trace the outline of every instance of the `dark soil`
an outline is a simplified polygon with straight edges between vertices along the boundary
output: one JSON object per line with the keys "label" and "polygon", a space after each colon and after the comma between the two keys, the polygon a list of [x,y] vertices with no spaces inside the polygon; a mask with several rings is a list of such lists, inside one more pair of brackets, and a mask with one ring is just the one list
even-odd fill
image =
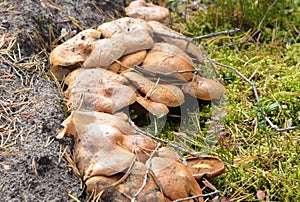
{"label": "dark soil", "polygon": [[115,0],[111,1],[107,0],[100,1],[78,0],[8,0],[0,3],[0,136],[0,201],[72,201],[68,193],[83,200],[80,181],[74,174],[68,162],[61,157],[65,148],[72,148],[72,140],[60,142],[54,138],[66,113],[61,104],[62,99],[54,81],[47,76],[48,66],[48,55],[55,44],[50,44],[61,35],[62,29],[76,33],[82,28],[89,28],[100,24],[112,18],[116,18],[123,14],[124,2]]}

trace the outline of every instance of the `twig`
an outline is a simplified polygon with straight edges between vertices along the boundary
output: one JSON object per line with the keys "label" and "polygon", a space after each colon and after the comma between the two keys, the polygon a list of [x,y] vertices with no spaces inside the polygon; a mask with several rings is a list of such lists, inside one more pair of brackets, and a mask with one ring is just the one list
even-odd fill
{"label": "twig", "polygon": [[274,0],[274,1],[270,7],[269,7],[267,11],[262,18],[259,24],[257,29],[251,36],[252,39],[256,34],[260,33],[256,41],[259,42],[260,35],[261,33],[260,34],[261,30],[261,27],[266,17],[270,11],[275,5],[278,1],[279,0]]}
{"label": "twig", "polygon": [[254,83],[251,81],[241,73],[235,68],[228,65],[225,65],[214,60],[207,56],[203,56],[207,59],[213,63],[219,66],[221,66],[229,69],[233,71],[238,75],[252,86],[256,100],[258,103],[260,99],[259,98],[257,90],[255,83]]}
{"label": "twig", "polygon": [[171,201],[174,202],[178,202],[185,201],[201,197],[205,197],[220,193],[218,190],[214,190],[216,191],[210,193],[204,194],[200,194],[193,196],[179,199]]}
{"label": "twig", "polygon": [[[229,69],[233,71],[239,76],[251,85],[253,89],[257,104],[260,100],[255,83],[254,83],[251,81],[241,73],[235,68],[228,65],[225,65],[216,61],[212,59],[207,56],[203,56],[213,63],[219,66],[221,66]],[[272,128],[279,132],[287,131],[291,130],[295,130],[299,128],[298,126],[293,126],[285,128],[280,128],[271,121],[266,114],[263,108],[259,108],[265,120],[267,121],[271,128]]]}
{"label": "twig", "polygon": [[260,108],[261,113],[262,111],[263,116],[270,126],[272,128],[279,132],[282,132],[291,130],[295,130],[299,128],[299,126],[292,126],[284,128],[279,128],[278,125],[273,124],[273,123],[268,117],[263,109],[264,108]]}
{"label": "twig", "polygon": [[125,174],[121,177],[122,178],[112,184],[111,186],[115,187],[125,181],[130,174],[134,165],[136,161],[136,156],[132,161],[128,169]]}
{"label": "twig", "polygon": [[240,31],[240,29],[238,28],[236,28],[232,30],[227,30],[219,32],[217,32],[205,35],[194,37],[193,38],[187,37],[183,35],[177,35],[179,34],[175,35],[167,34],[160,32],[155,32],[155,34],[162,36],[170,37],[174,39],[184,40],[185,41],[189,42],[193,42],[193,41],[202,39],[207,38],[215,37],[221,35],[233,33]]}
{"label": "twig", "polygon": [[232,30],[227,30],[219,32],[212,33],[205,35],[195,37],[191,38],[193,40],[191,41],[198,40],[206,38],[216,37],[216,36],[229,34],[238,32],[241,30],[238,28],[236,28]]}
{"label": "twig", "polygon": [[162,142],[170,146],[183,152],[191,155],[192,156],[199,158],[199,159],[204,158],[197,153],[193,152],[192,152],[189,150],[183,148],[166,140],[164,140],[160,138],[156,137],[151,134],[147,132],[142,130],[135,125],[130,119],[129,121],[132,126],[136,131],[138,133],[144,135],[153,139],[159,142]]}
{"label": "twig", "polygon": [[258,26],[258,31],[262,30],[261,29],[262,24],[266,17],[270,11],[275,5],[278,1],[279,0],[274,0],[274,1],[271,6],[270,6],[265,14],[261,20]]}
{"label": "twig", "polygon": [[146,185],[148,176],[151,170],[151,167],[152,159],[157,150],[160,148],[161,144],[160,142],[159,142],[156,147],[152,152],[149,158],[147,165],[146,171],[144,177],[143,183],[139,190],[137,191],[131,200],[131,202],[135,202],[135,201],[137,197],[144,188]]}

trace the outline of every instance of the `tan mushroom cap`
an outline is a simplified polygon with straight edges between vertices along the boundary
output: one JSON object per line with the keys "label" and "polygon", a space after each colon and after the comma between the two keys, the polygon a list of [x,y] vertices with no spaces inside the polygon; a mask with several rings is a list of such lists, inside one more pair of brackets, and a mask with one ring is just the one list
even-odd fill
{"label": "tan mushroom cap", "polygon": [[157,156],[163,158],[170,158],[176,160],[174,161],[179,161],[180,159],[179,155],[173,150],[171,148],[167,147],[162,147],[158,149],[157,154],[158,152]]}
{"label": "tan mushroom cap", "polygon": [[151,3],[146,3],[146,1],[142,0],[137,0],[131,2],[128,7],[125,8],[125,11],[126,15],[130,17],[142,19],[147,21],[151,21],[151,20],[163,22],[168,20],[169,16],[169,10],[166,8],[161,6],[155,5]]}
{"label": "tan mushroom cap", "polygon": [[113,113],[119,110],[124,107],[128,106],[136,101],[136,95],[133,89],[123,84],[127,82],[127,79],[108,70],[106,70],[99,68],[94,69],[77,69],[72,72],[67,76],[65,81],[68,86],[68,88],[64,94],[68,99],[67,105],[72,109],[76,109],[95,110],[101,112]]}
{"label": "tan mushroom cap", "polygon": [[187,159],[187,163],[188,169],[193,175],[196,180],[200,180],[204,177],[208,179],[211,179],[220,175],[225,172],[225,165],[220,159],[212,157],[202,157],[201,159],[197,158],[193,158]]}
{"label": "tan mushroom cap", "polygon": [[[109,178],[101,176],[92,177],[86,181],[87,188],[87,192],[90,193],[94,192],[99,193],[103,192],[102,196],[108,198],[103,198],[104,200],[109,201],[116,201],[129,202],[131,201],[130,197],[134,197],[137,191],[143,186],[144,176],[146,172],[146,167],[143,163],[135,162],[132,169],[130,170],[130,174],[125,180],[120,183],[117,183],[118,181],[124,174],[119,174],[112,176]],[[136,201],[142,201],[169,202],[170,200],[165,197],[160,191],[155,179],[151,175],[147,178],[147,182],[146,184],[136,198]],[[112,186],[110,185],[115,184]],[[106,190],[108,193],[107,195]]]}
{"label": "tan mushroom cap", "polygon": [[129,17],[125,17],[113,21],[104,23],[99,26],[98,26],[97,30],[101,32],[105,38],[110,38],[120,33],[129,32],[135,30],[144,30],[149,33],[152,37],[152,29],[150,25],[145,21],[140,19],[136,19]]}
{"label": "tan mushroom cap", "polygon": [[99,40],[101,36],[101,32],[93,29],[89,29],[82,31],[72,38],[68,40],[62,44],[58,46],[51,52],[50,57],[51,71],[54,75],[59,81],[63,79],[63,77],[69,73],[71,68],[79,66],[84,62],[86,57],[88,53],[86,50],[89,45],[95,41]]}
{"label": "tan mushroom cap", "polygon": [[184,95],[182,91],[178,87],[171,85],[164,85],[158,84],[155,88],[155,83],[146,78],[139,74],[134,72],[128,72],[124,74],[123,74],[127,79],[145,95],[150,93],[149,98],[153,101],[158,103],[162,103],[170,107],[175,107],[179,106],[184,103]]}
{"label": "tan mushroom cap", "polygon": [[165,104],[154,102],[148,99],[144,98],[141,96],[137,96],[137,102],[142,106],[148,111],[154,115],[160,116],[161,115],[167,115],[169,113],[169,109],[168,108]]}
{"label": "tan mushroom cap", "polygon": [[83,176],[85,180],[93,176],[101,175],[106,176],[110,176],[123,171],[130,166],[135,159],[135,155],[125,148],[119,146],[123,142],[125,134],[119,129],[123,121],[117,116],[104,113],[74,111],[72,114],[72,122],[75,134],[72,135],[75,137],[75,161],[80,172]]}
{"label": "tan mushroom cap", "polygon": [[135,160],[145,163],[148,159],[153,150],[155,149],[156,145],[151,138],[141,135],[127,135],[129,136],[125,136],[123,140],[122,145],[126,146],[131,152],[135,154],[137,159]]}
{"label": "tan mushroom cap", "polygon": [[185,40],[179,39],[184,37],[185,36],[181,34],[156,21],[149,21],[148,24],[152,27],[154,36],[163,39],[165,43],[166,42],[174,45],[179,47],[182,50],[188,53],[193,58],[197,59],[199,64],[204,64],[204,59],[201,48],[200,48],[196,45]]}
{"label": "tan mushroom cap", "polygon": [[117,62],[115,62],[108,67],[108,69],[112,71],[118,73],[116,72],[121,72],[130,68],[132,68],[137,65],[139,65],[143,62],[147,52],[146,50],[141,50],[121,57]]}
{"label": "tan mushroom cap", "polygon": [[218,81],[201,77],[199,75],[195,75],[193,79],[193,80],[188,83],[183,85],[182,88],[183,92],[186,93],[187,93],[199,99],[205,100],[220,99],[223,95],[225,90],[224,86],[220,83]]}
{"label": "tan mushroom cap", "polygon": [[[174,45],[167,43],[155,43],[151,50],[149,50],[144,60],[142,65],[146,70],[149,66],[153,68],[154,65],[158,65],[161,69],[160,72],[170,72],[170,70],[175,71],[189,70],[193,70],[194,68],[192,59],[183,51],[181,49]],[[192,79],[193,75],[194,74],[190,72],[188,73],[182,73],[180,74],[182,77],[177,77],[178,79],[182,79],[183,76],[184,81],[188,81]],[[165,66],[166,68],[163,67]]]}
{"label": "tan mushroom cap", "polygon": [[123,56],[132,53],[142,50],[144,50],[152,48],[154,44],[152,37],[145,29],[140,29],[138,30],[133,30],[129,32],[116,34],[114,37],[105,39],[98,40],[91,44],[89,51],[91,52],[86,58],[82,66],[86,68],[101,67],[108,67],[114,62]]}
{"label": "tan mushroom cap", "polygon": [[[194,178],[191,173],[187,168],[187,167],[180,163],[175,161],[174,159],[167,158],[153,157],[151,160],[151,169],[155,175],[161,185],[163,192],[170,200],[174,200],[202,194],[202,191],[199,185]],[[203,202],[203,198],[199,197],[198,199]]]}

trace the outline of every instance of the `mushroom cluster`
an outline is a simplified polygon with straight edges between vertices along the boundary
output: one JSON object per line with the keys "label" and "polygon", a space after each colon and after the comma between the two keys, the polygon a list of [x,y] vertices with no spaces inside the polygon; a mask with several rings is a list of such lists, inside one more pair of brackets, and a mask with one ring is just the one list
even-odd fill
{"label": "mushroom cluster", "polygon": [[[214,177],[224,171],[224,165],[220,160],[212,158],[192,159],[185,164],[176,152],[170,148],[161,146],[152,139],[140,133],[136,126],[122,110],[132,104],[137,103],[149,112],[155,116],[168,115],[170,107],[178,107],[184,103],[187,94],[203,100],[220,99],[224,92],[224,88],[217,80],[201,77],[195,68],[197,64],[203,64],[203,58],[199,47],[182,39],[182,35],[155,21],[147,21],[126,17],[117,20],[101,24],[97,29],[87,29],[55,48],[50,55],[51,71],[58,81],[62,81],[67,85],[67,89],[62,93],[72,114],[62,123],[63,128],[56,138],[63,138],[67,133],[75,138],[74,158],[80,174],[86,185],[88,194],[100,195],[108,200],[121,201],[128,201],[134,199],[138,201],[167,201],[197,196],[199,201],[203,201],[201,189],[197,181],[201,180],[203,176]],[[219,165],[216,169],[213,164]]]}

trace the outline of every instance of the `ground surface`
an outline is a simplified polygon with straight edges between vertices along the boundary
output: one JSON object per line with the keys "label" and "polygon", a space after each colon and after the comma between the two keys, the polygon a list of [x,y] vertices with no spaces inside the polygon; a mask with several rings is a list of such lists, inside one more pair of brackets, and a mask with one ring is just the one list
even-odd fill
{"label": "ground surface", "polygon": [[61,35],[63,27],[66,31],[78,32],[81,28],[89,28],[100,24],[110,18],[117,17],[122,14],[124,5],[121,1],[96,1],[80,0],[76,1],[68,0],[61,1],[57,0],[50,1],[28,0],[9,0],[0,3],[0,35],[1,39],[0,46],[0,123],[0,201],[68,201],[72,199],[66,194],[69,193],[80,198],[81,192],[79,179],[74,174],[68,163],[61,156],[65,148],[71,147],[72,141],[58,142],[54,137],[64,117],[63,108],[58,104],[61,98],[54,81],[50,80],[45,73],[48,65],[48,54],[51,50],[51,41]]}

